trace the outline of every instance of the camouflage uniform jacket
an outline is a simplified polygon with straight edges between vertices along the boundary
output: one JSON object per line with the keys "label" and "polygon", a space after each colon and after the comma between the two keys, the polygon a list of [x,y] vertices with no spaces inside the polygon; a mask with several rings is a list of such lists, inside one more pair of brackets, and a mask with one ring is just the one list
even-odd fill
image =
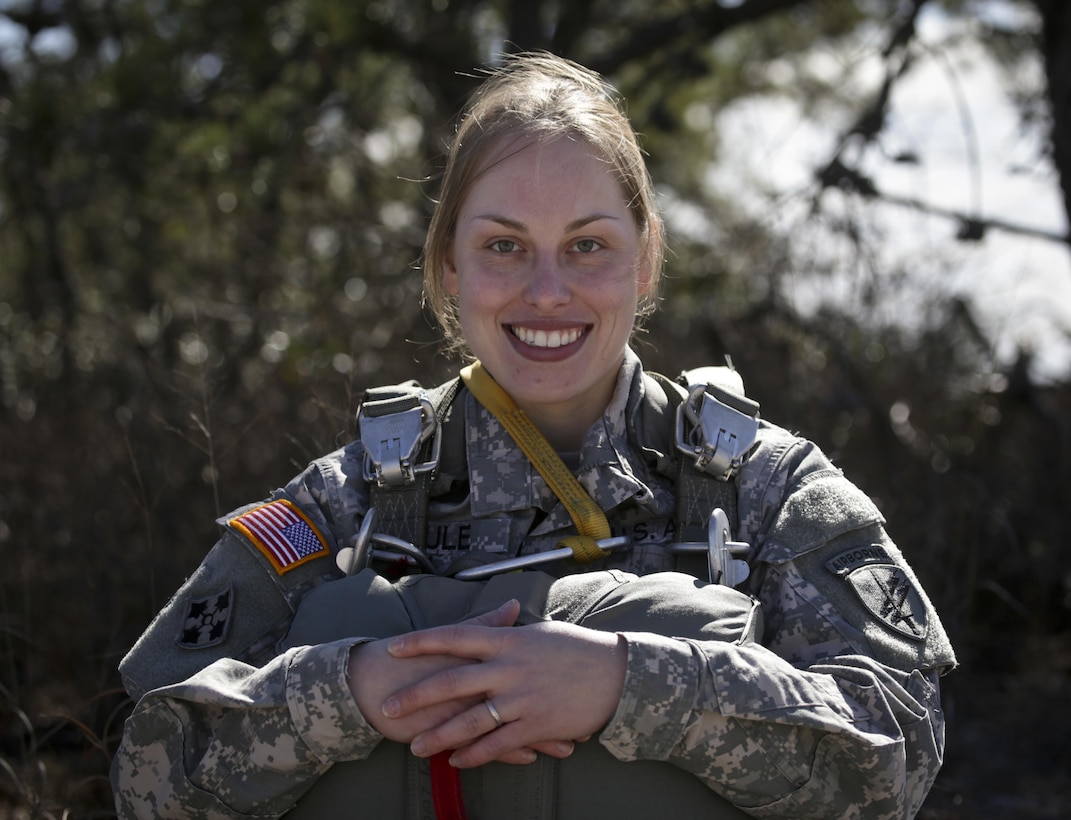
{"label": "camouflage uniform jacket", "polygon": [[[646,633],[627,633],[628,665],[621,705],[597,740],[618,759],[669,761],[754,817],[903,818],[917,813],[942,761],[944,736],[937,677],[956,663],[942,626],[912,571],[885,532],[880,512],[813,444],[763,422],[755,448],[739,477],[739,538],[752,544],[747,590],[762,603],[767,628],[761,645],[687,640]],[[287,812],[333,762],[365,759],[381,739],[356,708],[346,682],[347,655],[360,638],[278,651],[302,594],[340,576],[332,556],[351,539],[369,505],[359,441],[314,462],[269,501],[227,515],[221,539],[120,665],[126,687],[138,701],[112,768],[120,817],[277,817]],[[518,554],[555,548],[561,536],[575,531],[566,511],[498,423],[466,390],[454,402],[464,413],[466,475],[451,478],[452,489],[431,501],[427,553],[439,568],[471,550]],[[674,485],[652,466],[663,456],[640,441],[639,409],[657,387],[630,351],[607,412],[587,433],[576,474],[618,532],[632,536],[637,546],[599,564],[643,574],[674,568],[662,545],[673,540]],[[281,555],[257,533],[258,517],[280,512],[290,515],[300,554]],[[563,562],[558,573],[580,571],[572,562]]]}

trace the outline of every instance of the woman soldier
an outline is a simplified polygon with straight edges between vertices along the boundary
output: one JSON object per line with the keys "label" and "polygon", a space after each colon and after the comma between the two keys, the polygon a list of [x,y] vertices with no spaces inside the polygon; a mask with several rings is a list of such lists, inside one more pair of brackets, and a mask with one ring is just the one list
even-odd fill
{"label": "woman soldier", "polygon": [[[813,445],[757,418],[755,405],[707,375],[685,389],[645,372],[628,344],[638,318],[653,305],[662,268],[663,230],[637,139],[611,90],[598,76],[565,60],[541,54],[512,57],[485,81],[459,122],[425,247],[425,290],[451,345],[477,361],[443,388],[371,390],[361,411],[361,439],[317,461],[269,499],[229,515],[220,541],[125,658],[120,670],[136,703],[112,771],[121,817],[649,817],[911,817],[918,811],[941,763],[944,738],[937,677],[956,663],[938,618],[872,505]],[[537,570],[499,573],[546,558]]]}

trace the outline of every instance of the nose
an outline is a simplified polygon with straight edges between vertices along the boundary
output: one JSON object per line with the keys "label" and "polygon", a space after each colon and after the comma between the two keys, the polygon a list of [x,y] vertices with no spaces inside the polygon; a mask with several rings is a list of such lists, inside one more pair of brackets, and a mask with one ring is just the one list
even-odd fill
{"label": "nose", "polygon": [[571,299],[571,293],[567,279],[556,259],[547,255],[541,255],[534,260],[523,295],[528,303],[543,310],[548,310],[568,303]]}

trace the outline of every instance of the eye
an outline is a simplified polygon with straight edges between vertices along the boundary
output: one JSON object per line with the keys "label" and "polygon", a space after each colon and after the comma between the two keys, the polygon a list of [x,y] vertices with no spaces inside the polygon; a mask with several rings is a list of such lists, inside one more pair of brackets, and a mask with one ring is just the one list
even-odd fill
{"label": "eye", "polygon": [[495,252],[507,254],[516,252],[520,249],[518,244],[512,240],[508,239],[499,239],[492,242],[488,247]]}
{"label": "eye", "polygon": [[601,244],[597,241],[593,239],[580,239],[572,246],[576,251],[583,254],[591,253],[601,248]]}

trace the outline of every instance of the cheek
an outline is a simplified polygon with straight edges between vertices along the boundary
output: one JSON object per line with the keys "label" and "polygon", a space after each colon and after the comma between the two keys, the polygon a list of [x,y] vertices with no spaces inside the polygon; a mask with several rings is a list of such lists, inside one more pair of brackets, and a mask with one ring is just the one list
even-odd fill
{"label": "cheek", "polygon": [[[503,303],[514,297],[514,280],[495,271],[488,271],[475,266],[465,267],[465,274],[455,272],[452,277],[453,281],[453,295],[457,297],[460,305],[479,306],[483,308]],[[450,276],[443,281],[448,283]]]}
{"label": "cheek", "polygon": [[457,298],[458,314],[464,328],[469,332],[477,327],[485,320],[493,316],[495,312],[495,300],[490,289],[484,284],[474,281],[473,277],[456,277],[454,294]]}

